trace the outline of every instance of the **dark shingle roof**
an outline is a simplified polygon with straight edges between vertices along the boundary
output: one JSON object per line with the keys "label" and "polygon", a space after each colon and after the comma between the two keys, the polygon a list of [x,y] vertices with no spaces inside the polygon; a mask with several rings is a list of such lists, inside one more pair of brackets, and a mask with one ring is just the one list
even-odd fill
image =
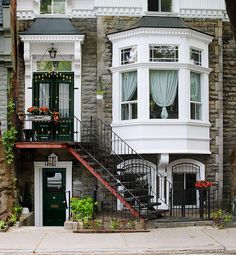
{"label": "dark shingle roof", "polygon": [[82,34],[79,29],[75,28],[72,24],[69,18],[36,18],[30,28],[24,32],[20,33],[22,35],[77,35]]}
{"label": "dark shingle roof", "polygon": [[184,22],[183,20],[177,17],[168,17],[150,16],[144,16],[136,23],[135,24],[132,28],[147,27],[166,28],[189,28]]}
{"label": "dark shingle roof", "polygon": [[133,26],[127,29],[114,32],[108,34],[113,34],[121,32],[139,28],[143,27],[150,28],[168,28],[185,29],[189,29],[197,31],[202,33],[204,33],[200,31],[192,28],[187,25],[182,19],[178,17],[150,16],[144,16],[138,20]]}

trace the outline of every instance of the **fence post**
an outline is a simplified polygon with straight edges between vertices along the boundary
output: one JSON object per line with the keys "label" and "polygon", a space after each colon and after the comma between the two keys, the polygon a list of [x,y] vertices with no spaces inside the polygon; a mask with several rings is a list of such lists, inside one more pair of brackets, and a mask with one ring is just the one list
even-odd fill
{"label": "fence post", "polygon": [[199,203],[200,207],[199,208],[200,218],[203,218],[204,212],[204,190],[203,189],[199,189]]}
{"label": "fence post", "polygon": [[181,203],[182,201],[181,210],[181,217],[185,217],[185,206],[186,200],[185,202],[186,190],[184,189],[182,189],[182,196]]}
{"label": "fence post", "polygon": [[211,208],[210,193],[210,188],[207,189],[207,193],[208,207],[207,209],[208,213],[208,218],[210,221],[211,215],[210,217],[211,213]]}

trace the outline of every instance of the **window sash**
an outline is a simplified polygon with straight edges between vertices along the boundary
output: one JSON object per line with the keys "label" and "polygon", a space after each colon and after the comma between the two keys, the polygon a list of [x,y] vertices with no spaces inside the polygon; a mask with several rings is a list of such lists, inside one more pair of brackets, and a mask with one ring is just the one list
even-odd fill
{"label": "window sash", "polygon": [[65,14],[66,12],[66,6],[67,0],[41,0],[40,3],[40,13],[43,14]]}
{"label": "window sash", "polygon": [[178,46],[170,45],[150,45],[149,48],[149,54],[150,54],[149,58],[150,62],[178,62]]}
{"label": "window sash", "polygon": [[132,100],[134,101],[130,101],[122,102],[121,105],[121,119],[124,120],[137,119],[137,100]]}
{"label": "window sash", "polygon": [[148,11],[161,12],[171,12],[172,2],[172,0],[148,0]]}
{"label": "window sash", "polygon": [[201,66],[202,64],[202,51],[197,49],[191,48],[190,51],[190,62],[196,65]]}

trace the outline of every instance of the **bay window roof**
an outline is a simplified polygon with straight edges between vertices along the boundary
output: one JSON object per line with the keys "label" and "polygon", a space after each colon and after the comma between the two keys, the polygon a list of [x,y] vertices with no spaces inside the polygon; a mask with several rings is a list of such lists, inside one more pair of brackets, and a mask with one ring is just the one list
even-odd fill
{"label": "bay window roof", "polygon": [[176,17],[170,17],[152,16],[144,16],[138,20],[134,25],[127,29],[123,30],[121,30],[109,33],[110,34],[120,33],[121,32],[135,29],[142,28],[165,28],[184,29],[188,29],[192,30],[197,31],[204,34],[208,34],[193,28],[192,28],[185,23],[182,18]]}

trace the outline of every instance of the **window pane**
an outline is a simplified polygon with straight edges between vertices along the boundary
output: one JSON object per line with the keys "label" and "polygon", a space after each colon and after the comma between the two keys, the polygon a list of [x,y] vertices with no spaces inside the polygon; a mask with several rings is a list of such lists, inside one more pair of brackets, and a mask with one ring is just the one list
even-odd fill
{"label": "window pane", "polygon": [[47,175],[47,191],[52,192],[58,192],[62,190],[62,173],[52,173],[48,172]]}
{"label": "window pane", "polygon": [[137,119],[137,103],[131,103],[131,119]]}
{"label": "window pane", "polygon": [[195,103],[191,103],[191,119],[201,120],[201,104]]}
{"label": "window pane", "polygon": [[124,120],[128,120],[129,118],[129,104],[122,104],[121,107],[121,119]]}
{"label": "window pane", "polygon": [[194,49],[190,49],[190,59],[191,63],[195,64],[200,66],[201,64],[201,56],[202,52],[200,50]]}
{"label": "window pane", "polygon": [[52,13],[52,0],[41,0],[40,3],[40,12],[41,14],[45,14]]}
{"label": "window pane", "polygon": [[150,119],[174,119],[178,118],[178,71],[170,70],[171,71],[163,70],[151,70],[150,73]]}
{"label": "window pane", "polygon": [[64,14],[65,12],[65,0],[53,0],[54,3],[53,8],[53,13],[56,14]]}
{"label": "window pane", "polygon": [[59,86],[59,111],[62,117],[68,117],[69,115],[69,105],[70,101],[69,92],[69,83],[60,83]]}
{"label": "window pane", "polygon": [[[134,72],[130,72],[122,73],[122,102],[127,101],[136,100],[137,98],[137,73],[136,71]],[[136,98],[134,97],[136,94]]]}
{"label": "window pane", "polygon": [[201,79],[200,81],[201,77],[200,74],[191,72],[190,74],[191,84],[190,93],[191,111],[191,119],[195,119],[200,120],[201,118]]}
{"label": "window pane", "polygon": [[166,46],[162,45],[158,46],[152,45],[154,46],[150,46],[150,61],[153,62],[178,62],[178,46]]}
{"label": "window pane", "polygon": [[171,10],[171,0],[161,0],[161,11],[164,12],[170,12]]}
{"label": "window pane", "polygon": [[137,62],[137,48],[135,45],[134,47],[126,48],[121,50],[121,65],[123,65]]}
{"label": "window pane", "polygon": [[50,84],[48,83],[40,83],[39,86],[39,107],[46,107],[50,108],[49,105],[49,88]]}
{"label": "window pane", "polygon": [[148,0],[148,11],[152,11],[159,12],[159,11],[166,12],[170,12],[171,10],[171,2],[173,1],[169,0]]}
{"label": "window pane", "polygon": [[38,62],[37,63],[37,71],[42,72],[50,72],[55,71],[62,72],[71,71],[71,62],[69,61],[54,61],[56,62],[56,66],[54,70],[53,62],[51,61],[40,61]]}

